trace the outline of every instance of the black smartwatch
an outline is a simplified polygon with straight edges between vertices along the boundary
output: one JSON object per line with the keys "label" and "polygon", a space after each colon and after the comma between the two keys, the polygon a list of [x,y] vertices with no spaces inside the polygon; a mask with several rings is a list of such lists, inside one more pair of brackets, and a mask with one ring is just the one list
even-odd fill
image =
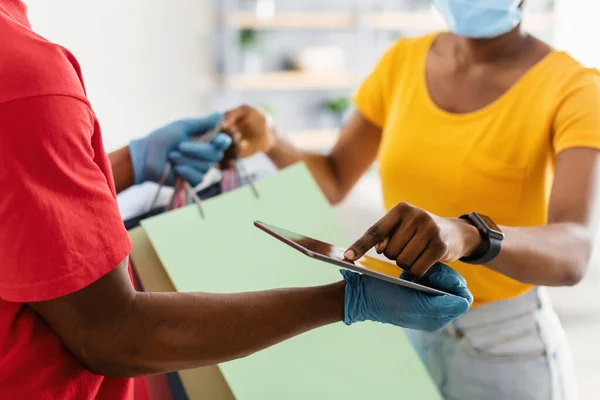
{"label": "black smartwatch", "polygon": [[482,239],[482,246],[471,256],[461,258],[460,261],[468,264],[483,265],[488,263],[495,259],[500,253],[502,241],[504,240],[505,235],[490,217],[475,212],[459,217],[464,220],[465,220],[475,227],[476,227],[480,234]]}

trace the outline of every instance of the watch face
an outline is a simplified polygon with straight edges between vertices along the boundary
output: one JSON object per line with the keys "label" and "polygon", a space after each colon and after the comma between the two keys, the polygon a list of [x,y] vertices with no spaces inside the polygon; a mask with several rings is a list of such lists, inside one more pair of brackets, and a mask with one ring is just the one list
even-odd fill
{"label": "watch face", "polygon": [[501,230],[490,217],[486,216],[487,215],[478,214],[478,215],[484,224],[486,225],[490,232],[489,232],[491,237],[492,236],[501,240],[504,238],[504,234]]}

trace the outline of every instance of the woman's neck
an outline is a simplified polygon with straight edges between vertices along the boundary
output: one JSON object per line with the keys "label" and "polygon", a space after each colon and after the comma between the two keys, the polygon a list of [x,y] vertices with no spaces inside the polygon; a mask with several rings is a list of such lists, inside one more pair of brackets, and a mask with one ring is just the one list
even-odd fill
{"label": "woman's neck", "polygon": [[522,30],[518,25],[515,29],[503,35],[489,39],[472,39],[454,35],[455,43],[454,54],[460,64],[481,64],[496,63],[504,61],[510,61],[516,59],[523,50],[530,42],[531,36]]}

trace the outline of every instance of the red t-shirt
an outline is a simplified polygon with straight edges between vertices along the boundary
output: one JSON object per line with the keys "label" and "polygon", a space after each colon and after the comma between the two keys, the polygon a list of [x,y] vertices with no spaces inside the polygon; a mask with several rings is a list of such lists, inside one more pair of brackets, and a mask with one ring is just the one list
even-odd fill
{"label": "red t-shirt", "polygon": [[126,258],[132,248],[119,214],[110,164],[103,148],[99,125],[86,97],[78,64],[74,57],[63,48],[47,41],[31,31],[24,4],[17,0],[0,0],[0,188],[2,193],[0,197],[0,399],[103,399],[116,400],[133,398],[133,380],[109,378],[92,374],[82,367],[43,320],[26,303],[55,299],[84,288],[104,275]]}

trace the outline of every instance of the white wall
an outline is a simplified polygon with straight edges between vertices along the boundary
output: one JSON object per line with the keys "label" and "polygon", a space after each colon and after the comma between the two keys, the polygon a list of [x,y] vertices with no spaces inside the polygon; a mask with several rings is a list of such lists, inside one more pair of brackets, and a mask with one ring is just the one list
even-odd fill
{"label": "white wall", "polygon": [[600,50],[597,45],[597,41],[600,36],[600,25],[597,18],[600,14],[600,2],[597,0],[556,0],[557,42],[557,47],[567,51],[581,62],[588,66],[600,68]]}
{"label": "white wall", "polygon": [[142,135],[175,118],[207,112],[207,100],[197,85],[200,78],[211,70],[212,43],[210,36],[210,12],[207,0],[28,0],[29,16],[34,29],[43,36],[68,48],[81,62],[89,97],[101,123],[106,147],[110,151],[128,143],[131,138]]}

